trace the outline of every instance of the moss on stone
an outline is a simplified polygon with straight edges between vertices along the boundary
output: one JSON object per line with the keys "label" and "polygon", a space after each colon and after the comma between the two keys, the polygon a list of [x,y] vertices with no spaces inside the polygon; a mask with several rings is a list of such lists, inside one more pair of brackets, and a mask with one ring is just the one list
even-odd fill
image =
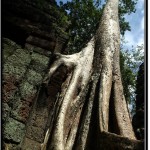
{"label": "moss on stone", "polygon": [[14,65],[10,63],[6,63],[4,66],[3,70],[3,74],[5,77],[5,74],[9,74],[10,76],[13,75],[16,79],[17,80],[21,80],[23,77],[26,71],[26,68],[24,67],[18,66],[14,66]]}
{"label": "moss on stone", "polygon": [[24,124],[17,121],[11,118],[9,118],[6,123],[4,127],[4,131],[3,133],[4,139],[9,140],[14,142],[19,143],[22,141],[24,134],[25,129],[25,125]]}
{"label": "moss on stone", "polygon": [[35,60],[42,64],[47,65],[49,61],[49,58],[45,56],[41,55],[37,53],[33,53],[32,56],[32,60]]}
{"label": "moss on stone", "polygon": [[[12,118],[24,123],[26,123],[27,120],[29,115],[30,109],[31,106],[29,105],[32,104],[32,103],[30,98],[28,98],[25,100],[20,97],[19,93],[15,95],[14,101],[12,101],[12,109],[10,113],[10,115]],[[33,96],[32,98],[33,101]]]}
{"label": "moss on stone", "polygon": [[24,49],[17,49],[14,54],[9,57],[8,57],[7,61],[11,63],[16,66],[28,66],[31,60],[31,57],[28,51]]}
{"label": "moss on stone", "polygon": [[35,89],[35,87],[28,82],[26,80],[24,83],[23,81],[20,85],[20,93],[22,98],[24,99],[34,96],[37,91],[37,89]]}
{"label": "moss on stone", "polygon": [[[16,93],[13,100],[10,102],[9,101],[9,106],[13,109],[10,111],[15,110],[17,113],[18,108],[20,108],[22,104],[20,95],[18,94],[20,93]],[[11,111],[11,113],[12,113],[12,112]],[[16,119],[16,118],[15,117],[15,119]]]}
{"label": "moss on stone", "polygon": [[16,48],[21,48],[21,46],[17,44],[13,41],[7,38],[2,38],[2,42],[5,44],[12,46],[14,46]]}
{"label": "moss on stone", "polygon": [[2,103],[2,121],[6,121],[6,120],[8,117],[11,109],[10,108],[7,103]]}
{"label": "moss on stone", "polygon": [[42,81],[43,78],[42,75],[33,70],[30,70],[30,68],[27,74],[27,81],[31,84],[35,85],[39,85]]}
{"label": "moss on stone", "polygon": [[33,53],[32,56],[31,64],[30,68],[34,70],[39,73],[43,73],[43,71],[45,71],[47,69],[49,61],[50,58],[39,54],[37,53]]}
{"label": "moss on stone", "polygon": [[[6,88],[7,88],[7,86],[4,90],[3,95],[3,101],[5,102],[9,102],[14,100],[15,93],[18,91],[18,88],[14,89],[10,89],[8,92]],[[8,89],[9,87],[10,86],[12,85],[8,85]],[[5,89],[6,89],[6,90],[5,91]]]}
{"label": "moss on stone", "polygon": [[43,48],[38,47],[34,45],[32,45],[28,43],[26,43],[26,48],[32,52],[39,53],[41,55],[48,56],[46,57],[51,57],[52,53],[51,51],[43,49]]}
{"label": "moss on stone", "polygon": [[2,41],[2,47],[3,57],[3,61],[5,61],[8,57],[14,53],[16,49],[20,48],[22,47],[18,45],[14,42],[9,39],[5,38],[3,38]]}

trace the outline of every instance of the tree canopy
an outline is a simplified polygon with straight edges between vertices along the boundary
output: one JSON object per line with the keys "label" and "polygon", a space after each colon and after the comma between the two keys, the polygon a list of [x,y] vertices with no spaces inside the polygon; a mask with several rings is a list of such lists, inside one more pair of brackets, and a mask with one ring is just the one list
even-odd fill
{"label": "tree canopy", "polygon": [[144,55],[143,51],[144,49],[144,45],[141,45],[134,48],[133,46],[131,50],[125,50],[121,48],[120,57],[120,67],[121,71],[122,79],[124,90],[125,97],[128,103],[132,105],[132,112],[134,115],[135,109],[135,96],[137,75],[138,73],[139,67],[144,61]]}
{"label": "tree canopy", "polygon": [[[103,10],[105,6],[105,2],[104,2],[101,0],[74,0],[70,1],[66,2],[68,3],[63,4],[63,2],[60,2],[60,7],[68,12],[68,19],[70,20],[71,24],[69,28],[70,36],[70,38],[68,46],[68,53],[74,53],[80,51],[82,47],[86,46],[85,45],[95,33],[99,23]],[[129,22],[126,21],[124,15],[133,13],[136,11],[135,6],[137,2],[137,0],[121,0],[119,3],[119,17],[121,33],[123,36],[126,30],[130,31],[131,30],[130,27]]]}

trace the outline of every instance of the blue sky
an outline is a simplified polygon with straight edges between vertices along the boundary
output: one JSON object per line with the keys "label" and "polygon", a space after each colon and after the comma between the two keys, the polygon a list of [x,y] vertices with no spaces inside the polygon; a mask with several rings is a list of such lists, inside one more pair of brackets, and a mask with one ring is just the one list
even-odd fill
{"label": "blue sky", "polygon": [[[138,45],[144,44],[144,0],[138,0],[136,7],[136,12],[129,15],[124,16],[129,23],[131,27],[131,31],[126,31],[125,36],[125,41],[128,43],[124,44],[124,48],[129,49],[131,49],[133,45],[135,48]],[[63,0],[62,0],[65,4],[67,1],[67,0]],[[58,4],[61,0],[56,0]],[[70,0],[68,0],[68,1],[72,1]]]}
{"label": "blue sky", "polygon": [[125,36],[125,40],[129,43],[126,43],[126,45],[129,49],[132,45],[135,47],[138,45],[144,44],[144,0],[138,0],[138,2],[136,6],[136,12],[129,15],[127,15],[125,16],[126,20],[130,23],[131,29],[131,31],[126,31]]}

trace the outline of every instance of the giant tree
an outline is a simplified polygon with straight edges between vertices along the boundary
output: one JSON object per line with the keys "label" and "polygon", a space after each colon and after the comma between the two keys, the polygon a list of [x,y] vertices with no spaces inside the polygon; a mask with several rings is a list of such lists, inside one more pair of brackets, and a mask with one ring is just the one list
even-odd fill
{"label": "giant tree", "polygon": [[[95,33],[96,30],[104,8],[105,4],[104,3],[103,5],[101,0],[74,0],[66,2],[64,5],[63,2],[60,2],[60,7],[63,13],[65,9],[68,13],[67,15],[69,22],[70,20],[70,24],[67,30],[69,32],[70,36],[67,46],[67,47],[63,53],[67,53],[70,54],[81,51],[81,50],[87,43]],[[121,44],[120,59],[120,64],[122,79],[123,86],[124,90],[124,94],[125,98],[128,103],[134,102],[133,98],[134,96],[133,91],[129,90],[130,88],[135,89],[135,75],[133,71],[133,68],[130,67],[130,63],[131,65],[133,59],[130,59],[130,62],[126,63],[126,59],[127,60],[129,56],[135,57],[134,52],[135,54],[135,48],[134,51],[133,49],[131,54],[124,52],[125,51],[122,45],[124,45],[125,44]],[[136,11],[135,7],[137,0],[129,0],[125,1],[123,0],[119,0],[119,18],[120,32],[122,36],[121,43],[126,43],[123,39],[125,31],[130,30],[129,22],[126,22],[125,18],[125,14],[130,14]],[[63,21],[65,17],[62,17]],[[140,56],[142,55],[137,55]]]}
{"label": "giant tree", "polygon": [[56,78],[58,74],[61,74],[61,87],[59,92],[54,95],[55,98],[53,108],[51,111],[50,124],[45,136],[44,143],[41,145],[42,149],[67,150],[76,149],[74,150],[87,149],[98,149],[102,148],[103,150],[114,149],[142,149],[141,143],[136,140],[133,130],[123,91],[122,81],[121,78],[119,61],[120,41],[120,32],[118,16],[118,0],[108,0],[103,12],[100,23],[95,35],[80,52],[70,55],[55,54],[55,59],[50,67],[48,75],[45,81],[45,85],[47,88],[47,94],[52,95],[53,90],[50,88],[52,83]]}

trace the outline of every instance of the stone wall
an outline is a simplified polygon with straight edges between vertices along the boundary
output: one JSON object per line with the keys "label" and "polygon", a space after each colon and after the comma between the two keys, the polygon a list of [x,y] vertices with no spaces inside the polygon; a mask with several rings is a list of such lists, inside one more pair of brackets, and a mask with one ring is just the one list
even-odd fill
{"label": "stone wall", "polygon": [[[2,81],[2,107],[3,145],[3,149],[15,150],[19,149],[30,150],[36,150],[40,149],[40,146],[44,139],[45,134],[49,124],[49,120],[52,112],[53,104],[55,100],[51,95],[46,93],[45,87],[43,87],[43,80],[47,73],[50,65],[53,60],[53,56],[55,52],[62,52],[66,46],[68,38],[66,31],[68,24],[67,22],[62,23],[60,18],[61,14],[59,8],[54,0],[49,1],[31,0],[21,0],[23,1],[17,0],[12,1],[10,0],[2,0],[2,11],[3,15],[2,22],[2,54],[3,58]],[[55,91],[55,87],[57,84],[57,90],[54,92],[59,93],[58,82],[62,82],[62,76],[58,74],[57,79],[53,79],[53,83],[51,89]]]}

